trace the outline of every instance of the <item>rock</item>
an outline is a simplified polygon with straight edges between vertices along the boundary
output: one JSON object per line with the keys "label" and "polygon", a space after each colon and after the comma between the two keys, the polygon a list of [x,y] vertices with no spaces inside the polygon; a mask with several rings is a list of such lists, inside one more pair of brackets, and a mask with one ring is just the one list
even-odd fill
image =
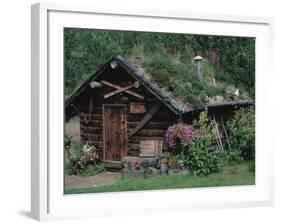
{"label": "rock", "polygon": [[137,161],[138,162],[141,164],[141,167],[159,167],[159,158],[157,157],[140,157],[130,156],[126,156],[121,159],[121,165],[123,168],[130,163]]}
{"label": "rock", "polygon": [[184,168],[180,168],[182,169],[177,168],[173,169],[169,169],[169,175],[185,175],[189,173],[189,169],[186,167]]}
{"label": "rock", "polygon": [[151,177],[156,176],[160,174],[160,171],[153,167],[147,167],[145,170],[144,174],[144,178],[146,179]]}

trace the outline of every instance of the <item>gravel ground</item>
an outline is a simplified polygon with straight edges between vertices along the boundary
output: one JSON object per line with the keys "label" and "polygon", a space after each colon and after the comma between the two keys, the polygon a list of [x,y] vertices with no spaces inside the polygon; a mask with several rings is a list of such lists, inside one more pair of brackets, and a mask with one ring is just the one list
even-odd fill
{"label": "gravel ground", "polygon": [[94,176],[86,177],[71,175],[65,175],[65,189],[82,188],[96,187],[98,186],[109,185],[115,182],[118,178],[118,172],[110,172],[106,171],[108,172],[103,172]]}

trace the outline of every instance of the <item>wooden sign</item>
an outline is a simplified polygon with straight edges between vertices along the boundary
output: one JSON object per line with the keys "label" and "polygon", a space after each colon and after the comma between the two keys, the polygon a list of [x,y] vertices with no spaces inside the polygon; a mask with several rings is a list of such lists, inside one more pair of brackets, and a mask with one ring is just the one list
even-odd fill
{"label": "wooden sign", "polygon": [[130,106],[130,113],[144,113],[146,112],[146,108],[144,103],[131,103]]}
{"label": "wooden sign", "polygon": [[145,157],[158,156],[162,155],[163,141],[159,140],[142,140],[144,141],[140,141],[140,152],[139,156],[141,157]]}

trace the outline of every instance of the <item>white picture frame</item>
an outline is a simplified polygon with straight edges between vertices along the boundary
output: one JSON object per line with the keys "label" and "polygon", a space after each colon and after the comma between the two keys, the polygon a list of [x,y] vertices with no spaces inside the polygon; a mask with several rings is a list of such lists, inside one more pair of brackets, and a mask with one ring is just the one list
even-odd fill
{"label": "white picture frame", "polygon": [[[194,209],[199,209],[269,205],[273,204],[273,161],[271,141],[269,141],[270,135],[266,130],[270,128],[269,120],[270,116],[270,111],[267,106],[268,101],[266,91],[270,89],[271,65],[270,57],[273,47],[273,19],[269,18],[208,14],[185,12],[177,12],[117,9],[99,9],[89,6],[39,3],[32,6],[32,164],[31,213],[33,218],[39,220],[70,218],[92,217],[161,212],[177,212]],[[63,123],[64,119],[63,110],[64,101],[63,92],[63,27],[76,27],[120,30],[145,31],[236,36],[256,37],[256,185],[250,186],[222,187],[187,189],[108,193],[73,195],[63,195]]]}

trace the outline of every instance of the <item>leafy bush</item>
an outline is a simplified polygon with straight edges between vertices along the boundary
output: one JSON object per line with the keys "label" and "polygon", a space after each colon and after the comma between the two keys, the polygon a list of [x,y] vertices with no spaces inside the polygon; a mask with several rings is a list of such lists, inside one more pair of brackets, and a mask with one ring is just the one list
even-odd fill
{"label": "leafy bush", "polygon": [[231,150],[233,151],[226,152],[226,159],[230,165],[235,165],[241,163],[243,159],[241,155],[241,152],[238,150]]}
{"label": "leafy bush", "polygon": [[246,160],[253,159],[255,156],[255,114],[253,109],[247,109],[241,108],[235,112],[233,117],[227,122],[227,127],[229,135],[229,141],[232,149],[238,151],[242,157]]}
{"label": "leafy bush", "polygon": [[171,155],[168,158],[168,166],[171,168],[177,168],[181,167],[188,166],[191,171],[194,175],[207,175],[214,172],[218,172],[221,168],[220,159],[220,155],[214,150],[215,142],[215,131],[208,116],[207,109],[206,111],[201,112],[199,118],[194,122],[193,126],[188,125],[181,123],[179,123],[169,127],[166,133],[165,137],[165,141],[169,148],[173,150]]}
{"label": "leafy bush", "polygon": [[169,127],[166,132],[165,137],[165,142],[168,146],[173,152],[174,154],[178,154],[182,152],[184,148],[192,143],[194,139],[195,135],[193,127],[189,125],[187,125],[183,123],[178,123]]}
{"label": "leafy bush", "polygon": [[208,116],[207,109],[206,111],[201,112],[198,119],[194,121],[193,125],[195,129],[195,140],[193,144],[188,148],[184,152],[186,158],[186,162],[193,174],[198,175],[207,175],[211,173],[220,171],[221,169],[220,156],[215,149],[216,149],[215,140],[215,131]]}
{"label": "leafy bush", "polygon": [[167,163],[168,161],[168,167],[172,169],[184,169],[182,168],[186,167],[187,163],[186,162],[186,158],[183,153],[176,155],[174,155],[170,154],[168,157]]}
{"label": "leafy bush", "polygon": [[[68,158],[70,162],[70,165],[66,166],[66,169],[67,173],[71,173],[77,175],[82,175],[84,176],[98,173],[104,171],[104,166],[101,162],[95,146],[86,144],[83,145],[79,144],[74,144],[72,148],[68,150]],[[70,166],[72,170],[71,172],[70,170]]]}
{"label": "leafy bush", "polygon": [[249,171],[253,172],[254,174],[255,172],[255,160],[252,160],[250,163],[249,167]]}
{"label": "leafy bush", "polygon": [[89,168],[82,172],[82,176],[90,176],[95,175],[104,171],[105,171],[105,167],[104,163],[100,162],[99,163],[95,163],[91,166],[89,166]]}
{"label": "leafy bush", "polygon": [[221,169],[220,157],[219,156],[216,152],[210,150],[210,149],[204,140],[198,138],[197,137],[193,145],[187,150],[186,151],[186,157],[187,165],[194,175],[202,176],[203,175],[207,175],[211,173],[220,171]]}

